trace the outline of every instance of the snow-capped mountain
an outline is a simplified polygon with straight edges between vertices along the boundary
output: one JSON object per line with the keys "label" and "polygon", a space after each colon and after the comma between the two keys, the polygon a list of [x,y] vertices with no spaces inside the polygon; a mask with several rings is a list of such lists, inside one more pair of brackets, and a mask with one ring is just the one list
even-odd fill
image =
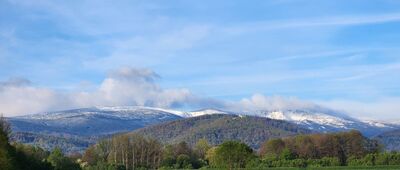
{"label": "snow-capped mountain", "polygon": [[130,131],[147,126],[163,122],[190,117],[199,116],[209,114],[227,114],[227,112],[213,109],[209,109],[199,110],[191,112],[151,107],[133,106],[119,106],[117,107],[96,107],[76,109],[61,111],[49,112],[25,115],[26,116],[11,117],[9,119],[15,132],[28,132],[49,134],[50,133],[76,135],[102,135]]}
{"label": "snow-capped mountain", "polygon": [[371,136],[376,135],[382,132],[398,128],[399,126],[392,124],[375,121],[360,120],[353,118],[341,113],[332,110],[324,109],[305,109],[301,110],[278,110],[268,111],[266,110],[244,113],[256,116],[264,117],[292,122],[312,130],[320,132],[331,132],[347,130],[355,129],[360,131],[364,133],[364,135]]}
{"label": "snow-capped mountain", "polygon": [[389,128],[391,127],[394,128],[398,127],[399,124],[393,123],[383,122],[382,120],[382,122],[374,120],[361,120],[362,122],[370,125],[376,127],[386,128],[390,127]]}
{"label": "snow-capped mountain", "polygon": [[146,126],[168,121],[179,119],[181,120],[183,112],[166,110],[157,108],[143,107],[130,106],[128,107],[97,107],[77,109],[62,111],[50,112],[34,114],[9,118],[14,132],[26,132],[43,133],[47,134],[51,133],[77,135],[102,135],[129,131]]}
{"label": "snow-capped mountain", "polygon": [[318,132],[331,132],[355,129],[359,130],[368,136],[376,135],[382,132],[394,129],[399,127],[399,125],[374,121],[359,120],[348,116],[342,113],[333,110],[320,108],[314,109],[280,110],[263,110],[248,112],[231,112],[214,109],[205,109],[193,111],[183,111],[150,107],[134,106],[122,106],[118,107],[97,107],[77,109],[62,111],[41,113],[9,118],[13,126],[13,130],[17,132],[53,133],[57,133],[77,135],[98,135],[129,131],[139,128],[163,122],[197,116],[212,114],[227,114],[250,115],[288,121]]}
{"label": "snow-capped mountain", "polygon": [[123,106],[119,107],[94,107],[52,112],[40,113],[8,118],[12,126],[14,133],[11,138],[17,141],[30,144],[43,145],[42,147],[50,149],[54,147],[54,142],[64,141],[63,148],[65,152],[81,151],[99,138],[103,136],[131,131],[141,128],[175,120],[205,115],[216,114],[235,114],[241,116],[249,115],[274,119],[282,120],[297,124],[301,128],[306,128],[316,132],[333,132],[354,129],[360,130],[365,135],[370,136],[374,136],[386,131],[392,130],[400,126],[392,123],[387,123],[369,120],[358,120],[334,111],[325,109],[281,110],[265,110],[246,112],[223,111],[216,109],[205,109],[193,111],[183,111],[150,107],[132,106]]}
{"label": "snow-capped mountain", "polygon": [[387,121],[383,121],[383,123],[388,124],[390,124],[400,126],[400,120],[385,120]]}

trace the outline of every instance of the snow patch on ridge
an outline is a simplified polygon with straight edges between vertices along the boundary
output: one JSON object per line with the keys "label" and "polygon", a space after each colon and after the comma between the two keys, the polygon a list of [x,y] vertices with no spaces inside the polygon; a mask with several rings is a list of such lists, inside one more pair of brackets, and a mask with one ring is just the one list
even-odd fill
{"label": "snow patch on ridge", "polygon": [[205,109],[203,110],[193,111],[189,113],[190,115],[190,117],[200,116],[204,115],[217,114],[228,114],[228,112],[218,110],[212,109]]}
{"label": "snow patch on ridge", "polygon": [[392,127],[390,125],[380,122],[372,120],[362,120],[362,122],[366,123],[372,126],[385,128],[386,127]]}
{"label": "snow patch on ridge", "polygon": [[54,120],[60,122],[72,120],[79,122],[83,122],[87,120],[93,120],[100,117],[104,118],[126,120],[149,122],[156,121],[154,122],[170,119],[173,117],[178,118],[184,118],[215,114],[224,114],[247,115],[287,121],[304,126],[310,129],[324,132],[357,129],[363,131],[375,131],[381,129],[392,129],[400,126],[399,125],[383,122],[367,120],[358,120],[345,115],[342,113],[327,109],[316,109],[278,110],[263,110],[248,112],[244,112],[224,111],[216,109],[205,109],[194,111],[183,111],[168,109],[151,107],[137,106],[117,106],[111,107],[97,106],[99,107],[86,108],[44,113],[34,114],[24,116],[14,117],[20,119],[27,119],[44,121],[47,120]]}
{"label": "snow patch on ridge", "polygon": [[356,123],[354,121],[345,119],[340,117],[337,117],[322,113],[317,112],[313,112],[301,110],[287,110],[285,111],[259,111],[254,114],[257,116],[262,116],[273,119],[284,120],[292,122],[299,124],[313,124],[311,123],[317,124],[335,127],[336,128],[347,128],[347,125]]}

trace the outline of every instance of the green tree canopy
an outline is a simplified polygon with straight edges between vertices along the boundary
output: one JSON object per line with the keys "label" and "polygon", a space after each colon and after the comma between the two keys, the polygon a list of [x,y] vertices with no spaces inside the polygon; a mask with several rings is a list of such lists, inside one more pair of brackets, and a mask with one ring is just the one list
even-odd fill
{"label": "green tree canopy", "polygon": [[207,139],[203,138],[201,140],[200,138],[196,144],[194,149],[199,158],[204,159],[207,151],[211,148],[210,144],[208,143]]}
{"label": "green tree canopy", "polygon": [[246,144],[235,141],[227,141],[216,147],[215,151],[213,150],[211,151],[215,153],[208,153],[207,157],[209,158],[210,164],[218,168],[226,168],[230,169],[243,168],[245,167],[247,161],[253,157],[253,150],[248,146]]}
{"label": "green tree canopy", "polygon": [[48,160],[54,168],[56,170],[79,170],[80,168],[80,166],[67,157],[65,157],[61,149],[57,147],[51,153],[48,158]]}

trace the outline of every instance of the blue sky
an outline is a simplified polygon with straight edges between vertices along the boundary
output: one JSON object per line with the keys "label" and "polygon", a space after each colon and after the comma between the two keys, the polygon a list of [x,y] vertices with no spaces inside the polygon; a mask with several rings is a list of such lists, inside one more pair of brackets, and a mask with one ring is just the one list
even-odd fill
{"label": "blue sky", "polygon": [[[217,100],[236,101],[249,98],[254,94],[274,96],[292,97],[321,104],[348,112],[355,116],[381,119],[400,118],[398,113],[400,98],[400,2],[393,0],[371,1],[358,0],[328,1],[294,1],[286,0],[264,1],[95,1],[0,0],[0,80],[3,85],[16,80],[30,80],[23,89],[28,91],[43,90],[55,96],[79,92],[89,93],[98,90],[110,76],[110,72],[124,68],[144,69],[155,73],[156,89],[170,89],[187,90],[193,95]],[[4,88],[1,94],[4,99],[23,100],[24,93]],[[42,106],[38,103],[32,110],[39,111],[82,106],[78,104],[71,104],[64,107]],[[19,114],[28,110],[11,110],[4,109],[1,111]],[[31,99],[44,98],[41,93],[32,93]],[[129,104],[129,100],[119,100],[114,104]]]}

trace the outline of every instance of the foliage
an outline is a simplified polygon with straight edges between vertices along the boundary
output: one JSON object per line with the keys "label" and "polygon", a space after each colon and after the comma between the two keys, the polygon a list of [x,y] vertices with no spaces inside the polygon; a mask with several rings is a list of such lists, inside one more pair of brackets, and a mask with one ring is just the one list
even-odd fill
{"label": "foliage", "polygon": [[375,153],[379,151],[379,146],[376,141],[371,140],[364,137],[360,132],[356,131],[348,131],[350,132],[345,132],[329,134],[323,134],[301,135],[296,136],[283,139],[275,139],[265,142],[260,149],[260,153],[262,157],[274,155],[280,155],[280,159],[287,160],[298,159],[298,158],[307,160],[308,159],[321,159],[325,157],[330,157],[339,159],[340,165],[346,165],[346,162],[349,157],[361,158],[369,153]]}
{"label": "foliage", "polygon": [[103,140],[93,146],[88,148],[82,158],[84,169],[116,169],[120,168],[125,169],[183,169],[212,168],[235,169],[241,168],[256,169],[277,168],[281,167],[304,168],[318,168],[343,166],[348,164],[349,167],[387,165],[400,165],[400,155],[396,153],[380,153],[379,146],[375,141],[366,138],[356,131],[345,132],[329,134],[323,134],[301,135],[279,139],[272,139],[264,143],[260,149],[260,156],[254,155],[252,148],[244,143],[236,141],[226,141],[219,145],[211,146],[208,142],[208,138],[201,138],[193,145],[183,142],[179,142],[172,144],[163,145],[156,140],[149,137],[140,136],[136,133],[125,135],[119,135],[107,140]]}
{"label": "foliage", "polygon": [[87,148],[83,156],[82,155],[82,160],[86,162],[87,162],[88,165],[96,165],[99,161],[103,161],[103,163],[106,159],[101,160],[100,152],[98,152],[96,147],[94,146],[90,146],[92,147]]}
{"label": "foliage", "polygon": [[396,129],[391,131],[385,132],[375,137],[374,139],[378,140],[381,144],[383,144],[385,150],[388,151],[399,151],[400,149],[400,129]]}
{"label": "foliage", "polygon": [[52,150],[56,148],[56,147],[61,148],[64,153],[68,153],[81,152],[91,145],[95,144],[96,142],[100,137],[91,137],[77,136],[62,134],[63,135],[57,134],[50,134],[52,135],[36,133],[28,132],[13,132],[10,136],[10,140],[15,142],[38,146],[47,150]]}
{"label": "foliage", "polygon": [[12,147],[9,143],[9,129],[10,127],[8,123],[2,115],[0,118],[0,168],[6,170],[10,169],[14,169],[16,164],[14,155],[15,153],[15,148]]}
{"label": "foliage", "polygon": [[11,145],[9,141],[9,136],[11,132],[10,126],[4,117],[0,116],[0,169],[5,170],[23,170],[27,169],[36,170],[46,170],[54,168],[44,159],[47,157],[48,153],[42,149],[37,147],[26,146],[18,144]]}
{"label": "foliage", "polygon": [[269,140],[262,145],[264,146],[261,147],[259,152],[261,156],[266,156],[267,152],[270,155],[279,155],[285,148],[285,143],[282,139],[278,138],[277,139],[273,139]]}
{"label": "foliage", "polygon": [[123,165],[119,165],[111,164],[104,162],[100,161],[98,162],[94,165],[86,167],[84,167],[84,170],[125,170],[125,167]]}
{"label": "foliage", "polygon": [[[282,168],[286,169],[297,168],[317,169],[322,168],[337,168],[345,165],[350,169],[357,169],[361,167],[394,167],[400,164],[400,153],[394,152],[381,152],[380,147],[375,141],[366,138],[356,131],[328,134],[300,135],[281,139],[277,138],[266,141],[260,148],[259,155],[255,155],[251,147],[244,143],[236,141],[226,141],[218,145],[209,145],[209,138],[200,138],[194,143],[179,142],[165,145],[155,139],[137,134],[131,134],[117,135],[111,138],[102,140],[87,149],[83,155],[77,153],[66,157],[60,148],[53,149],[51,153],[37,146],[30,146],[17,143],[10,144],[9,139],[10,130],[6,120],[0,117],[0,169],[9,170],[37,169],[44,170],[76,170],[80,169],[89,170],[120,170],[143,169],[187,169],[210,168],[237,169],[241,168],[252,169]],[[223,119],[218,121],[236,122],[237,116],[232,119]]]}
{"label": "foliage", "polygon": [[182,154],[178,156],[176,160],[176,163],[174,167],[178,169],[181,168],[190,169],[194,168],[192,166],[191,159],[188,155]]}
{"label": "foliage", "polygon": [[196,144],[194,149],[196,153],[199,158],[204,159],[207,152],[211,147],[207,140],[208,139],[202,138],[204,139],[199,139]]}
{"label": "foliage", "polygon": [[368,139],[361,135],[361,133],[357,131],[351,131],[347,132],[324,134],[300,135],[294,137],[290,137],[282,139],[273,139],[265,142],[260,149],[260,159],[253,159],[247,166],[251,168],[261,168],[259,169],[275,167],[295,167],[302,168],[307,167],[311,168],[326,167],[332,167],[348,165],[352,167],[359,166],[395,165],[400,165],[400,154],[396,153],[380,153],[380,147],[376,141]]}
{"label": "foliage", "polygon": [[147,138],[140,135],[118,135],[110,139],[105,139],[99,142],[95,145],[88,148],[85,152],[82,158],[83,162],[85,162],[80,164],[87,169],[92,169],[96,167],[107,167],[112,169],[123,167],[126,169],[141,168],[147,168],[154,169],[160,166],[162,159],[162,153],[163,146],[157,141],[153,139]]}
{"label": "foliage", "polygon": [[[313,135],[304,135],[280,139],[276,139],[266,142],[260,152],[260,156],[254,155],[253,150],[247,145],[243,143],[235,141],[227,141],[217,146],[211,147],[206,140],[200,139],[193,148],[185,142],[181,142],[164,146],[153,139],[137,135],[133,140],[132,136],[120,135],[108,140],[104,140],[93,146],[87,149],[82,159],[89,165],[84,167],[85,170],[106,169],[114,170],[121,169],[186,169],[209,168],[238,169],[239,168],[256,169],[277,168],[282,167],[291,168],[309,168],[313,169],[318,168],[343,166],[341,159],[347,158],[345,162],[351,167],[385,166],[400,165],[400,154],[395,152],[391,153],[379,153],[376,148],[370,146],[378,147],[355,131],[341,133]],[[160,159],[159,162],[150,161]],[[158,154],[161,157],[153,157]],[[334,149],[338,146],[342,148]],[[304,146],[307,150],[300,147]],[[141,164],[145,162],[150,164]],[[147,160],[142,162],[139,160]]]}
{"label": "foliage", "polygon": [[338,158],[332,157],[324,157],[320,159],[311,159],[307,160],[307,166],[310,167],[325,167],[340,166],[340,162]]}
{"label": "foliage", "polygon": [[294,151],[292,151],[288,148],[284,148],[281,153],[280,155],[280,159],[283,160],[292,160],[296,158],[293,152]]}
{"label": "foliage", "polygon": [[[53,168],[50,163],[46,160],[49,155],[49,152],[42,149],[42,148],[34,146],[19,144],[21,143],[16,143],[12,145],[16,148],[16,160],[20,169],[41,169],[39,170],[53,169]],[[20,163],[23,162],[22,164]]]}
{"label": "foliage", "polygon": [[164,157],[162,162],[162,166],[165,168],[173,168],[177,169],[188,168],[199,168],[205,165],[205,163],[191,147],[185,142],[179,142],[181,143],[171,145],[167,145],[164,149]]}
{"label": "foliage", "polygon": [[213,167],[217,167],[218,166],[218,162],[216,154],[216,151],[218,147],[215,146],[215,147],[210,148],[206,153],[205,159],[208,160],[209,166]]}
{"label": "foliage", "polygon": [[382,153],[375,153],[369,154],[362,158],[350,157],[348,160],[348,165],[351,166],[367,166],[386,165],[400,165],[400,153],[396,152],[384,152]]}
{"label": "foliage", "polygon": [[47,159],[51,164],[54,168],[56,170],[79,170],[80,168],[81,167],[72,160],[64,155],[60,148],[55,148],[51,153]]}
{"label": "foliage", "polygon": [[208,157],[211,165],[218,168],[227,168],[231,169],[244,168],[246,165],[247,161],[248,161],[253,158],[253,150],[248,146],[246,144],[235,141],[227,141],[218,146],[215,150],[213,154],[209,154]]}

